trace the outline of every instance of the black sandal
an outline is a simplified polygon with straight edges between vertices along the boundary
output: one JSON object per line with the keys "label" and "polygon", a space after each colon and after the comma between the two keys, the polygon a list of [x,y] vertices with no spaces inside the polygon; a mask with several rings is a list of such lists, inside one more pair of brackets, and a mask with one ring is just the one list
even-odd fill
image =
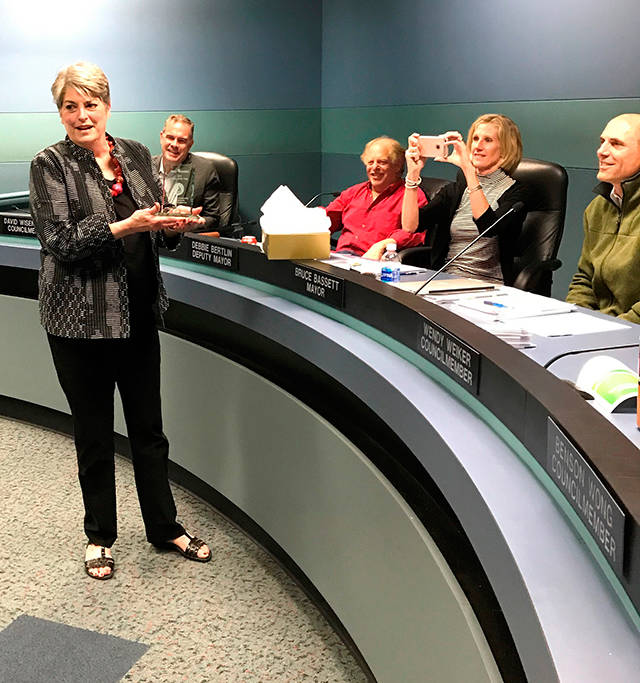
{"label": "black sandal", "polygon": [[[85,560],[85,570],[88,576],[97,580],[107,580],[112,578],[115,570],[115,563],[113,558],[106,556],[106,548],[101,545],[101,553],[100,557],[94,558],[89,560]],[[102,568],[110,568],[110,572],[102,576],[96,575],[90,572],[91,569],[100,569]]]}
{"label": "black sandal", "polygon": [[184,557],[190,560],[201,562],[210,562],[212,555],[210,547],[209,550],[209,554],[205,557],[198,556],[198,551],[202,546],[206,545],[205,541],[199,538],[192,536],[189,532],[185,531],[184,534],[189,539],[189,543],[185,550],[183,550],[175,543],[171,541],[168,541],[161,544],[154,544],[157,548],[174,551],[179,553]]}

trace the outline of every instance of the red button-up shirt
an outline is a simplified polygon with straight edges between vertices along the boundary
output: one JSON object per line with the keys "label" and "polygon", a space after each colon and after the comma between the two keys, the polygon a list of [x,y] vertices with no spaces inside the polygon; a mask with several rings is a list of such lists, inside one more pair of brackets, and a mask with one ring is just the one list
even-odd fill
{"label": "red button-up shirt", "polygon": [[[402,203],[405,189],[403,180],[390,186],[373,200],[370,182],[364,182],[350,187],[344,191],[325,208],[331,222],[331,233],[342,229],[337,246],[337,251],[347,250],[359,255],[364,254],[374,243],[387,238],[395,239],[400,249],[423,244],[425,233],[410,233],[402,230],[401,223]],[[427,205],[427,200],[422,190],[418,189],[418,203],[420,207]]]}

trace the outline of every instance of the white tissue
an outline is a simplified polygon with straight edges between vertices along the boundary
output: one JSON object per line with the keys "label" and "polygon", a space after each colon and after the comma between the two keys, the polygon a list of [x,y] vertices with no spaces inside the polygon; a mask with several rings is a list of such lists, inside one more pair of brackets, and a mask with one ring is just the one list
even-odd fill
{"label": "white tissue", "polygon": [[272,234],[305,233],[327,232],[331,223],[324,209],[320,207],[310,208],[305,207],[302,203],[287,186],[280,185],[265,202],[261,208],[263,214],[260,219],[261,228],[266,232]]}

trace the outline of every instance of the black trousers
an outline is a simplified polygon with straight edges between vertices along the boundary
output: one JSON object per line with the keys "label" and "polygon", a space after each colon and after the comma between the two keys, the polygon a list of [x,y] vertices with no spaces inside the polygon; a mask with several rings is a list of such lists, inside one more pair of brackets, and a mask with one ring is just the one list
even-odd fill
{"label": "black trousers", "polygon": [[117,385],[121,397],[131,449],[135,481],[147,538],[152,543],[160,543],[181,536],[185,530],[176,521],[176,509],[168,478],[168,442],[163,432],[160,393],[160,349],[158,332],[154,325],[135,330],[131,338],[99,340],[71,339],[48,335],[49,343],[58,377],[72,412],[80,483],[85,509],[84,528],[90,543],[110,547],[117,538],[117,524],[114,449],[114,390]]}

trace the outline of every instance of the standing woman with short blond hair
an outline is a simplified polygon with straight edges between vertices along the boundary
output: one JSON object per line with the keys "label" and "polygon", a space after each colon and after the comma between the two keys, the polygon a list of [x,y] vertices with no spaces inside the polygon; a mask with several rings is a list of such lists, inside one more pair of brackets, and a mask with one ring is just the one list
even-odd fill
{"label": "standing woman with short blond hair", "polygon": [[41,266],[39,276],[39,300],[41,321],[46,331],[56,371],[72,413],[80,482],[85,510],[84,527],[88,540],[85,556],[85,569],[90,578],[111,579],[116,568],[110,549],[117,537],[114,450],[114,390],[117,385],[121,397],[132,455],[136,486],[148,540],[154,545],[176,551],[190,559],[207,562],[212,556],[204,541],[191,537],[176,520],[176,510],[168,479],[168,442],[163,432],[160,399],[160,349],[157,325],[169,303],[159,270],[158,245],[176,246],[181,232],[202,221],[198,216],[179,218],[159,214],[160,190],[153,176],[149,151],[140,142],[112,137],[105,131],[111,108],[109,80],[98,66],[80,61],[59,71],[51,90],[67,136],[38,153],[31,163],[30,186],[31,211],[41,247]]}

